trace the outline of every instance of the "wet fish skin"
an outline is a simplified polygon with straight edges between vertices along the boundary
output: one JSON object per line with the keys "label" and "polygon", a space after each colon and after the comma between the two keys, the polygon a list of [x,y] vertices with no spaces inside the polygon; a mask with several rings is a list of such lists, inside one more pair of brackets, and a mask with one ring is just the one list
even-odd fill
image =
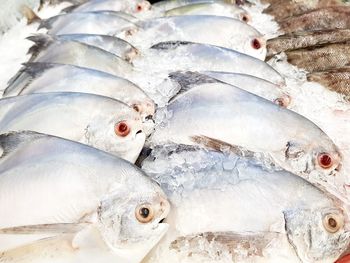
{"label": "wet fish skin", "polygon": [[288,62],[300,68],[304,69],[309,72],[324,71],[330,69],[337,68],[349,65],[350,61],[350,48],[349,44],[345,43],[336,43],[318,47],[314,47],[289,51],[285,51],[288,58]]}
{"label": "wet fish skin", "polygon": [[321,84],[327,88],[338,93],[342,94],[346,100],[350,100],[350,67],[346,67],[342,68],[339,68],[331,70],[323,71],[319,72],[315,72],[307,74],[307,77],[308,81],[312,81],[317,82]]}
{"label": "wet fish skin", "polygon": [[135,56],[139,56],[139,51],[133,46],[129,43],[119,38],[107,35],[85,34],[69,34],[65,35],[59,35],[52,37],[56,40],[61,41],[75,41],[79,42],[98,47],[116,55],[120,57],[129,62],[131,62]]}
{"label": "wet fish skin", "polygon": [[[170,117],[157,124],[156,129],[151,138],[151,142],[156,145],[168,142],[192,145],[197,145],[196,137],[207,137],[222,141],[235,146],[242,147],[249,151],[263,153],[266,158],[271,158],[273,163],[310,181],[325,191],[338,193],[340,197],[344,199],[345,191],[344,186],[347,182],[347,177],[339,172],[342,161],[342,154],[334,143],[321,129],[308,119],[290,110],[286,109],[253,94],[223,83],[211,83],[196,86],[179,96],[170,103],[166,110],[171,113]],[[332,160],[326,168],[320,160],[325,154]]]}
{"label": "wet fish skin", "polygon": [[30,48],[29,53],[32,55],[29,62],[37,62],[52,63],[69,64],[93,69],[124,77],[128,75],[133,69],[132,65],[121,58],[97,47],[74,41],[57,41],[52,37],[48,35],[36,35],[28,38],[36,44]]}
{"label": "wet fish skin", "polygon": [[329,29],[331,30],[309,31],[292,33],[280,36],[273,39],[269,39],[267,42],[267,57],[270,57],[276,54],[287,50],[291,50],[310,47],[320,45],[345,42],[350,40],[350,29]]}
{"label": "wet fish skin", "polygon": [[[145,134],[143,131],[143,125],[140,114],[122,102],[110,98],[96,95],[83,93],[62,92],[60,93],[39,93],[6,98],[0,100],[0,132],[5,133],[11,131],[29,130],[58,136],[83,143],[108,152],[134,163],[137,158],[145,142]],[[123,137],[116,132],[116,125],[123,122],[130,128],[130,132]]]}
{"label": "wet fish skin", "polygon": [[340,29],[345,29],[350,27],[350,6],[335,6],[331,7],[328,7],[316,9],[309,12],[281,20],[279,24],[282,32],[287,33],[302,31],[315,30]]}
{"label": "wet fish skin", "polygon": [[[266,55],[266,40],[263,35],[251,26],[241,21],[227,17],[207,15],[189,15],[183,16],[164,17],[146,20],[138,23],[135,27],[127,27],[119,32],[117,36],[137,46],[141,46],[147,48],[160,42],[169,41],[186,41],[214,45],[231,49],[264,60]],[[220,34],[220,38],[216,37]]]}
{"label": "wet fish skin", "polygon": [[[231,244],[245,240],[249,244],[257,246],[241,246],[236,255],[234,262],[279,262],[274,259],[281,255],[293,262],[333,262],[346,249],[349,242],[349,224],[348,217],[342,210],[342,204],[328,196],[314,186],[294,174],[281,170],[276,171],[263,166],[258,161],[250,158],[231,155],[205,149],[182,149],[172,145],[165,147],[155,147],[149,157],[142,163],[142,168],[161,185],[173,205],[167,220],[172,230],[168,232],[165,240],[170,241],[170,250],[173,244],[173,240],[183,236],[195,236],[199,233],[232,231],[237,234],[220,241]],[[325,217],[330,214],[344,218],[339,220],[341,226],[343,221],[345,226],[334,235],[329,233],[322,222]],[[276,241],[266,247],[261,242],[250,242],[264,232],[265,238]],[[182,249],[184,254],[199,251],[188,244],[184,247],[177,247],[177,251]],[[250,249],[256,252],[260,251],[264,256],[248,253]],[[167,247],[167,243],[162,241],[159,246]],[[309,233],[312,238],[306,238]],[[163,251],[160,249],[155,253]]]}
{"label": "wet fish skin", "polygon": [[[96,256],[88,259],[89,262],[102,262],[95,258],[98,254],[103,263],[103,252],[110,258],[125,262],[139,262],[159,240],[165,233],[167,229],[167,224],[158,223],[167,216],[170,207],[165,195],[158,185],[147,177],[142,171],[130,163],[107,153],[85,145],[60,138],[32,132],[21,132],[0,135],[0,146],[3,153],[0,159],[0,187],[1,191],[0,205],[3,215],[0,221],[0,260],[6,262],[46,262],[63,258],[60,262],[78,262],[90,253]],[[154,214],[154,220],[147,223],[140,223],[135,217],[135,210],[144,203],[148,203]],[[65,238],[67,234],[72,236],[69,240],[70,246],[57,250],[63,239],[52,246],[44,243],[51,238]],[[38,243],[34,242],[46,233],[47,237]],[[12,246],[17,244],[25,247],[18,247],[11,251]],[[113,224],[109,220],[123,217],[123,221],[114,219]],[[42,209],[28,209],[36,206]],[[18,233],[26,233],[25,238]],[[16,202],[18,206],[14,207],[12,202]],[[12,245],[8,241],[14,241]]]}
{"label": "wet fish skin", "polygon": [[74,13],[62,14],[41,21],[39,29],[43,28],[47,29],[49,34],[53,35],[66,34],[90,34],[113,35],[119,29],[130,26],[134,26],[135,18],[122,12],[102,11],[97,12]]}
{"label": "wet fish skin", "polygon": [[[145,56],[151,61],[160,61],[162,66],[159,71],[165,72],[163,71],[173,72],[179,70],[184,71],[188,70],[193,71],[204,71],[208,70],[213,71],[222,71],[247,74],[261,78],[282,86],[286,83],[283,78],[279,73],[266,63],[260,60],[242,53],[232,50],[210,45],[201,44],[186,42],[181,42],[177,41],[173,42],[164,42],[154,45]],[[166,65],[170,65],[167,69]]]}
{"label": "wet fish skin", "polygon": [[166,17],[167,16],[192,15],[208,15],[227,16],[236,19],[240,20],[247,23],[251,21],[251,18],[247,11],[237,6],[223,2],[211,2],[213,3],[207,2],[209,3],[203,3],[191,4],[171,9],[165,12]]}
{"label": "wet fish skin", "polygon": [[43,63],[27,63],[20,71],[19,77],[9,82],[9,86],[4,91],[3,97],[13,96],[45,92],[78,92],[89,93],[109,97],[121,101],[138,110],[142,117],[154,116],[155,111],[155,104],[152,100],[146,93],[133,83],[126,79],[103,72],[71,65]]}

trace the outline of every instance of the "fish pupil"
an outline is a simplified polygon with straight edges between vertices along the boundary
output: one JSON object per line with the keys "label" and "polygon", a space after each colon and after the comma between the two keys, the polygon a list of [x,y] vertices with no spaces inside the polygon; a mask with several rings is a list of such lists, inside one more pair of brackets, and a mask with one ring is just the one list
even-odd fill
{"label": "fish pupil", "polygon": [[260,44],[259,40],[255,39],[252,41],[252,45],[254,49],[260,49],[261,48],[261,44]]}
{"label": "fish pupil", "polygon": [[125,132],[128,128],[126,124],[125,123],[121,123],[119,126],[119,130],[121,133]]}
{"label": "fish pupil", "polygon": [[327,154],[323,154],[321,157],[320,161],[321,165],[322,165],[326,167],[330,166],[332,162],[332,161],[331,157]]}
{"label": "fish pupil", "polygon": [[244,15],[242,18],[243,21],[247,22],[248,18]]}
{"label": "fish pupil", "polygon": [[148,217],[150,213],[149,209],[144,207],[145,208],[141,208],[139,212],[140,212],[140,214],[143,218],[147,218]]}
{"label": "fish pupil", "polygon": [[329,226],[333,228],[336,228],[337,227],[337,223],[335,219],[333,218],[329,218],[328,221]]}

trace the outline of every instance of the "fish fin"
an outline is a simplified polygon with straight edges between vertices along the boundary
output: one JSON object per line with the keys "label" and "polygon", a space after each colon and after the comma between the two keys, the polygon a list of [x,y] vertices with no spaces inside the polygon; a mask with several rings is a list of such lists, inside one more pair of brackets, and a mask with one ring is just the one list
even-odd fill
{"label": "fish fin", "polygon": [[13,132],[5,133],[0,135],[0,160],[16,149],[20,147],[23,144],[25,144],[47,136],[47,135],[30,131],[23,131],[19,132]]}
{"label": "fish fin", "polygon": [[30,85],[30,84],[35,78],[39,76],[48,69],[55,67],[55,64],[51,63],[31,62],[27,62],[29,63],[23,63],[23,67],[8,81],[7,86],[3,93],[4,97],[20,95],[23,90]]}
{"label": "fish fin", "polygon": [[178,48],[179,46],[190,45],[194,44],[193,42],[183,41],[167,41],[165,42],[161,42],[154,45],[150,47],[151,49],[162,50],[169,50]]}
{"label": "fish fin", "polygon": [[35,22],[37,22],[41,21],[41,18],[30,8],[26,5],[22,5],[20,9],[20,10],[24,17],[25,16],[27,20],[27,24],[29,25]]}
{"label": "fish fin", "polygon": [[234,145],[232,145],[226,142],[220,140],[205,136],[201,135],[202,136],[191,136],[190,139],[195,143],[205,148],[220,152],[228,152],[233,153],[239,156],[249,157],[253,157],[255,153],[244,148]]}
{"label": "fish fin", "polygon": [[7,228],[1,228],[0,230],[0,234],[11,234],[15,235],[17,234],[21,235],[26,234],[26,235],[35,234],[59,234],[76,233],[80,231],[89,224],[87,223],[59,223],[57,224],[43,224],[35,225],[19,226]]}
{"label": "fish fin", "polygon": [[168,77],[173,81],[177,83],[180,87],[179,91],[171,97],[169,102],[174,100],[175,99],[180,95],[191,89],[194,85],[199,85],[207,83],[218,83],[222,82],[211,77],[201,73],[189,71],[183,72],[185,71],[177,71],[169,74]]}
{"label": "fish fin", "polygon": [[39,54],[42,51],[52,44],[55,40],[55,37],[45,34],[38,34],[34,35],[27,37],[27,39],[33,42],[34,42],[34,44],[29,50],[27,54],[31,54],[31,59],[30,57],[29,62],[32,62]]}

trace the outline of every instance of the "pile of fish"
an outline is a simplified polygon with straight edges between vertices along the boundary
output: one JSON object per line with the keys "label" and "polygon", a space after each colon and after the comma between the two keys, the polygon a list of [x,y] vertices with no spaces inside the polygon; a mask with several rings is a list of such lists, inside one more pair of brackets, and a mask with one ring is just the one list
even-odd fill
{"label": "pile of fish", "polygon": [[[312,121],[292,109],[294,99],[284,75],[275,69],[271,61],[285,60],[307,72],[307,78],[339,93],[345,101],[350,95],[349,60],[350,5],[336,0],[297,1],[287,0],[263,0],[259,2],[216,0],[167,0],[152,4],[144,0],[70,0],[63,6],[59,0],[39,1],[34,11],[28,6],[20,7],[29,22],[40,30],[26,39],[34,43],[27,53],[31,56],[9,81],[0,101],[0,262],[37,263],[123,262],[127,263],[200,262],[292,262],[322,263],[346,262],[350,248],[349,181],[343,152],[325,132]],[[272,38],[268,32],[261,32],[258,15],[273,19],[269,15],[274,16],[280,27],[279,36]],[[57,4],[62,11],[57,15],[46,19],[40,18],[40,11]]]}

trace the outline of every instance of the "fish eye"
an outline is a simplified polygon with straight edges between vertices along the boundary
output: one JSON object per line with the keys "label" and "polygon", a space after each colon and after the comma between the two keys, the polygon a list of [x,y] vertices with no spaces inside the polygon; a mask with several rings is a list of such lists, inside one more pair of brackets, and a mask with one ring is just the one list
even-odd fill
{"label": "fish eye", "polygon": [[114,131],[115,129],[115,134],[119,136],[123,137],[127,136],[130,132],[130,128],[126,122],[124,121],[122,121],[118,123],[115,126]]}
{"label": "fish eye", "polygon": [[136,9],[137,12],[141,12],[142,10],[143,9],[141,4],[137,4]]}
{"label": "fish eye", "polygon": [[140,108],[137,104],[133,104],[135,105],[132,105],[133,109],[138,112],[140,112]]}
{"label": "fish eye", "polygon": [[333,161],[330,155],[326,153],[322,153],[318,155],[318,162],[321,167],[325,169],[327,169],[331,167],[332,167],[333,163]]}
{"label": "fish eye", "polygon": [[154,216],[154,212],[150,204],[143,204],[141,205],[140,205],[136,208],[135,213],[136,219],[141,223],[148,223],[153,220]]}
{"label": "fish eye", "polygon": [[274,101],[274,103],[282,107],[287,107],[290,103],[290,98],[288,97],[279,97],[281,98],[276,98]]}
{"label": "fish eye", "polygon": [[251,43],[253,48],[256,49],[260,49],[261,48],[261,44],[259,40],[255,38],[256,39],[253,39]]}
{"label": "fish eye", "polygon": [[331,233],[335,233],[340,230],[343,226],[344,224],[343,220],[339,215],[335,214],[329,214],[325,216],[323,220],[323,225],[327,232]]}
{"label": "fish eye", "polygon": [[242,14],[242,21],[247,22],[249,22],[249,20],[248,16],[244,14],[243,16]]}

